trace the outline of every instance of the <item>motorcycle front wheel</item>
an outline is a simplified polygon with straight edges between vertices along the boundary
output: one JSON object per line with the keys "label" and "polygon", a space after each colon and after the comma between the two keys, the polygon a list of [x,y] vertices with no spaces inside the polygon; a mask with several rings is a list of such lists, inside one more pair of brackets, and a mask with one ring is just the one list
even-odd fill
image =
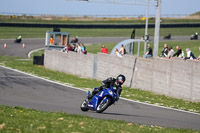
{"label": "motorcycle front wheel", "polygon": [[109,106],[111,104],[112,100],[111,98],[104,97],[101,101],[97,107],[96,111],[97,113],[101,113],[106,110]]}
{"label": "motorcycle front wheel", "polygon": [[84,100],[81,105],[80,107],[82,111],[88,111],[90,109],[87,108],[87,104],[86,100]]}

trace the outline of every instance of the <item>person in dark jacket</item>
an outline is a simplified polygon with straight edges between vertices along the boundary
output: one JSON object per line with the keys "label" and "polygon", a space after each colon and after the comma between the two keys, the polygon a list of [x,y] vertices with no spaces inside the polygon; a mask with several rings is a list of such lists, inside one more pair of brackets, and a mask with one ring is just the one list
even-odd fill
{"label": "person in dark jacket", "polygon": [[184,57],[184,53],[180,47],[181,46],[176,46],[177,51],[173,56],[173,57],[177,56],[175,57],[183,58]]}
{"label": "person in dark jacket", "polygon": [[88,97],[89,100],[92,99],[93,96],[103,89],[110,88],[108,87],[113,86],[114,90],[115,89],[117,96],[115,99],[117,102],[119,98],[122,90],[122,85],[125,81],[126,80],[125,76],[120,74],[121,75],[118,75],[116,79],[111,77],[103,81],[102,82],[103,85],[98,88],[94,90],[93,89],[92,95],[91,93]]}
{"label": "person in dark jacket", "polygon": [[166,44],[164,44],[164,47],[161,53],[160,57],[167,57],[168,53],[168,45]]}

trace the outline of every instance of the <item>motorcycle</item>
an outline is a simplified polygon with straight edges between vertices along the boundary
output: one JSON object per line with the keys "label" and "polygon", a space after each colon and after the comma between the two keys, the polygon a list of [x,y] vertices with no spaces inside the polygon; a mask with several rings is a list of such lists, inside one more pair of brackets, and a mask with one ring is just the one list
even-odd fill
{"label": "motorcycle", "polygon": [[16,43],[21,43],[22,39],[17,39],[13,42]]}
{"label": "motorcycle", "polygon": [[[110,86],[112,87],[104,89],[103,89],[100,91],[89,100],[86,98],[82,103],[80,107],[82,111],[86,111],[91,110],[96,111],[98,113],[102,113],[104,111],[110,106],[116,102],[117,95],[115,91],[116,90],[115,87]],[[90,91],[88,91],[87,96],[90,94]],[[98,88],[94,88],[94,90],[96,89]]]}

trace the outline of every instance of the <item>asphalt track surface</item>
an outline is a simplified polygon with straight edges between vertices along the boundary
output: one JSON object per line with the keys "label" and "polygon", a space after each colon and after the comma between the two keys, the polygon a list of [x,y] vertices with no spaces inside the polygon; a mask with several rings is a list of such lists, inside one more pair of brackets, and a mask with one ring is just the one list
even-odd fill
{"label": "asphalt track surface", "polygon": [[[77,114],[89,116],[97,118],[105,119],[109,119],[124,120],[128,122],[139,123],[137,124],[156,125],[165,127],[184,128],[188,128],[200,130],[200,114],[191,113],[163,108],[158,107],[127,100],[120,99],[118,103],[108,108],[104,113],[100,114],[93,112],[94,111],[82,112],[80,109],[80,103],[85,99],[86,92],[68,86],[62,85],[55,83],[39,78],[25,74],[2,67],[0,67],[0,105],[18,106],[35,109],[47,111],[63,111],[72,114]],[[44,47],[44,39],[24,39],[21,44],[17,44],[13,43],[13,40],[1,39],[0,42],[1,46],[0,49],[0,55],[4,55],[26,57],[28,53],[32,50]],[[81,38],[84,43],[93,43],[93,41],[97,43],[114,42],[118,42],[128,38]],[[3,48],[2,42],[7,44],[7,48]],[[22,48],[22,43],[25,43],[25,48]]]}
{"label": "asphalt track surface", "polygon": [[150,125],[155,125],[167,127],[182,128],[190,128],[200,130],[200,125],[199,127],[200,119],[200,115],[167,109],[143,104],[129,101],[121,99],[114,105],[110,106],[106,111],[101,114],[97,113],[93,111],[83,112],[80,109],[80,105],[86,96],[86,92],[81,90],[48,81],[43,79],[32,76],[14,71],[0,66],[0,105],[18,106],[35,109],[47,111],[62,111],[66,112],[70,114],[77,114],[89,116],[97,118],[106,119],[111,119],[124,120],[128,122]]}

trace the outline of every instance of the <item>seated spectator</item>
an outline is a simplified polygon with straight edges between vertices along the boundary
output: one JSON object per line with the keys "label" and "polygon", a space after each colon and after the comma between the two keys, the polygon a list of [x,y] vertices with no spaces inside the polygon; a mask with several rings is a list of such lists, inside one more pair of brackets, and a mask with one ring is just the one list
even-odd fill
{"label": "seated spectator", "polygon": [[67,44],[67,52],[70,51],[72,51],[72,48],[70,44]]}
{"label": "seated spectator", "polygon": [[171,47],[169,48],[168,49],[168,53],[167,58],[169,59],[173,57],[174,53],[174,51],[172,47]]}
{"label": "seated spectator", "polygon": [[104,46],[106,45],[102,45],[101,52],[107,54],[108,54],[108,51],[106,47]]}
{"label": "seated spectator", "polygon": [[179,47],[181,46],[176,46],[177,51],[173,56],[173,57],[177,56],[179,58],[183,58],[184,56],[184,51]]}
{"label": "seated spectator", "polygon": [[78,45],[77,43],[75,50],[77,53],[81,53],[81,47],[80,42]]}
{"label": "seated spectator", "polygon": [[72,44],[71,48],[72,46],[72,51],[77,52],[75,51],[76,49],[76,44]]}
{"label": "seated spectator", "polygon": [[168,48],[167,44],[164,44],[164,47],[161,53],[160,57],[167,57],[168,53]]}
{"label": "seated spectator", "polygon": [[144,57],[147,58],[154,56],[152,54],[152,49],[149,43],[147,46],[148,50],[145,54]]}
{"label": "seated spectator", "polygon": [[196,59],[196,58],[192,52],[189,48],[186,48],[187,57],[185,57],[185,60],[189,59],[194,60],[192,59]]}
{"label": "seated spectator", "polygon": [[127,53],[126,52],[126,51],[123,44],[122,44],[120,49],[119,52],[122,56]]}
{"label": "seated spectator", "polygon": [[63,52],[73,51],[72,50],[72,48],[70,44],[67,44],[67,47],[65,47],[62,49],[60,50]]}
{"label": "seated spectator", "polygon": [[122,56],[119,52],[117,48],[115,50],[115,55],[121,58],[122,58]]}
{"label": "seated spectator", "polygon": [[87,54],[87,51],[85,46],[83,45],[85,44],[81,44],[81,53],[86,54]]}
{"label": "seated spectator", "polygon": [[[199,62],[200,60],[200,54],[197,59]],[[199,48],[199,53],[200,51],[200,46]]]}

